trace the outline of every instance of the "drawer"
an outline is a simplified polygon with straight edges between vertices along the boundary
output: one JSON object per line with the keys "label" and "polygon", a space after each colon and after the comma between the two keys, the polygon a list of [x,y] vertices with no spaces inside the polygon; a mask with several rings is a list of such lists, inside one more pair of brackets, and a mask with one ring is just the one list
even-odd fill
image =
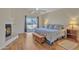
{"label": "drawer", "polygon": [[75,30],[67,30],[67,33],[76,34],[77,34],[77,31]]}

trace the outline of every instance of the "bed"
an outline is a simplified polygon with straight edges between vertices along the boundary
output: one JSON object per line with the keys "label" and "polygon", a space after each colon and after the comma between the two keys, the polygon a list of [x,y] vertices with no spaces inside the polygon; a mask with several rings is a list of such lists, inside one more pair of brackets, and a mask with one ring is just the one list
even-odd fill
{"label": "bed", "polygon": [[37,28],[36,27],[35,32],[41,35],[45,36],[48,42],[48,44],[51,44],[58,39],[66,35],[66,29],[62,28],[62,29],[54,27],[53,29],[53,26],[57,26],[61,27],[61,25],[52,25],[52,27],[47,27]]}

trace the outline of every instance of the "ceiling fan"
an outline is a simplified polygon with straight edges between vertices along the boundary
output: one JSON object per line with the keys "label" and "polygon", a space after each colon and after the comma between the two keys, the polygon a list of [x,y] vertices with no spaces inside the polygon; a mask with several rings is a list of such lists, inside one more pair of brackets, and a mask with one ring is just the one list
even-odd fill
{"label": "ceiling fan", "polygon": [[34,8],[31,13],[34,14],[41,14],[47,12],[47,9],[43,8]]}

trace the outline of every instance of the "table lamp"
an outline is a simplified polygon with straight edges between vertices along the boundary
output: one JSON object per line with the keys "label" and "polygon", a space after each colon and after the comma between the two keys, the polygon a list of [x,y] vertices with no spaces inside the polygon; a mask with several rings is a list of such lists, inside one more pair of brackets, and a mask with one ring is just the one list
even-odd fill
{"label": "table lamp", "polygon": [[69,25],[73,31],[76,27],[77,29],[77,24],[78,26],[77,21],[78,20],[72,19],[69,23]]}

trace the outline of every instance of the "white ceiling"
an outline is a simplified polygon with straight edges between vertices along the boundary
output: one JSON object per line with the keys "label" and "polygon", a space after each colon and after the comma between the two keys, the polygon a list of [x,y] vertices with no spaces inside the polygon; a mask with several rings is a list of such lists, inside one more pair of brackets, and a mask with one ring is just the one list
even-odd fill
{"label": "white ceiling", "polygon": [[30,15],[41,15],[49,12],[53,12],[60,9],[61,8],[27,8],[23,9],[26,10],[24,11]]}

